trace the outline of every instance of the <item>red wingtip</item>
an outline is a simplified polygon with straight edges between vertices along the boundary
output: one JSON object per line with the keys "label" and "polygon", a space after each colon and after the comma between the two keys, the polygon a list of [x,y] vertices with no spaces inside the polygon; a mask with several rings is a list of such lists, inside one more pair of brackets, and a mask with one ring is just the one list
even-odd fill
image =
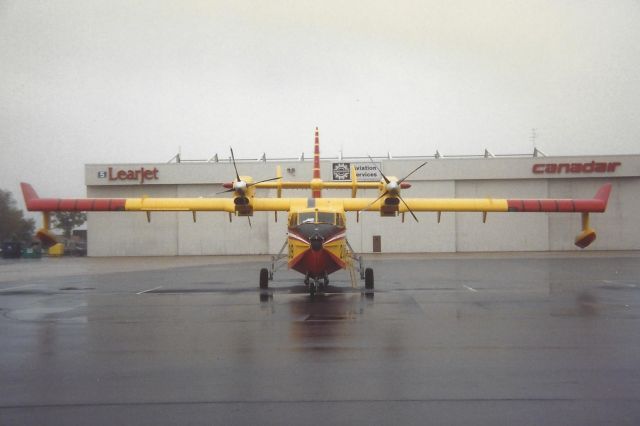
{"label": "red wingtip", "polygon": [[23,195],[27,209],[30,210],[30,205],[32,200],[37,200],[39,197],[35,190],[34,189],[30,184],[22,182],[21,184],[20,184]]}
{"label": "red wingtip", "polygon": [[611,190],[612,190],[612,185],[611,183],[606,183],[596,192],[595,199],[602,201],[604,204],[603,212],[606,209]]}

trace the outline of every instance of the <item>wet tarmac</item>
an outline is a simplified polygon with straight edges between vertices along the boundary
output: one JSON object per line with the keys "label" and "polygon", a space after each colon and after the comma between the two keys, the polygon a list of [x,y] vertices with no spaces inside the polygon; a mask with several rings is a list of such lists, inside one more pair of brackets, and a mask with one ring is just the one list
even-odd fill
{"label": "wet tarmac", "polygon": [[306,294],[300,275],[286,270],[277,272],[269,293],[257,291],[259,268],[266,264],[267,257],[96,259],[85,258],[0,261],[0,424],[139,424],[380,424],[640,425],[640,252],[576,254],[450,255],[377,256],[368,258],[377,275],[374,295],[351,288],[346,272],[334,273],[328,293],[312,298]]}

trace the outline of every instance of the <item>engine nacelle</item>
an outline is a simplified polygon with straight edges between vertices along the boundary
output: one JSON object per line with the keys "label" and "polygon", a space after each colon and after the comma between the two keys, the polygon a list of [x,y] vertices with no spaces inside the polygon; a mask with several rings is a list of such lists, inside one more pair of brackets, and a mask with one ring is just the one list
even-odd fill
{"label": "engine nacelle", "polygon": [[243,196],[239,196],[234,198],[235,210],[237,216],[253,216],[253,207],[249,198]]}
{"label": "engine nacelle", "polygon": [[381,204],[380,209],[380,215],[383,217],[394,217],[398,215],[400,201],[399,198],[393,197],[386,197]]}

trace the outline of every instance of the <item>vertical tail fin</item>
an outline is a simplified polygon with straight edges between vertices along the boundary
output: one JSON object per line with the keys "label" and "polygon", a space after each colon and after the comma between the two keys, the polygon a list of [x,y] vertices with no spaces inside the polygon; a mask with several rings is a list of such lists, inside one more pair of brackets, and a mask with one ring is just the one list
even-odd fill
{"label": "vertical tail fin", "polygon": [[[321,179],[320,170],[320,161],[319,138],[319,131],[317,126],[315,132],[314,152],[313,173],[313,179]],[[321,189],[312,189],[312,198],[321,198]]]}

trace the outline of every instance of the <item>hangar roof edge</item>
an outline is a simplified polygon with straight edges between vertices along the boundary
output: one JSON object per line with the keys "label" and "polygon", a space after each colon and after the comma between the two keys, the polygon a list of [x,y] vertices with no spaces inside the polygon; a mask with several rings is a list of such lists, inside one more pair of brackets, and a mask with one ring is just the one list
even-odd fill
{"label": "hangar roof edge", "polygon": [[[429,163],[410,178],[414,181],[498,180],[519,179],[573,179],[586,178],[611,179],[633,177],[640,177],[640,155],[608,155],[606,156],[579,156],[463,158],[426,159]],[[233,165],[225,161],[216,163],[148,163],[110,164],[85,164],[85,185],[90,186],[145,185],[183,185],[218,184],[231,181],[235,176]],[[238,164],[239,174],[252,176],[256,180],[270,179],[275,176],[277,162],[254,161],[250,162],[242,162]],[[385,174],[399,176],[407,175],[425,157],[406,159],[374,159]],[[284,162],[280,163],[285,180],[311,180],[311,163],[306,161]],[[324,180],[342,179],[351,179],[343,174],[335,174],[334,165],[340,162],[335,159],[324,159],[321,163],[321,174]],[[369,160],[360,161],[344,158],[341,163],[369,164]],[[371,180],[361,176],[357,180]]]}

